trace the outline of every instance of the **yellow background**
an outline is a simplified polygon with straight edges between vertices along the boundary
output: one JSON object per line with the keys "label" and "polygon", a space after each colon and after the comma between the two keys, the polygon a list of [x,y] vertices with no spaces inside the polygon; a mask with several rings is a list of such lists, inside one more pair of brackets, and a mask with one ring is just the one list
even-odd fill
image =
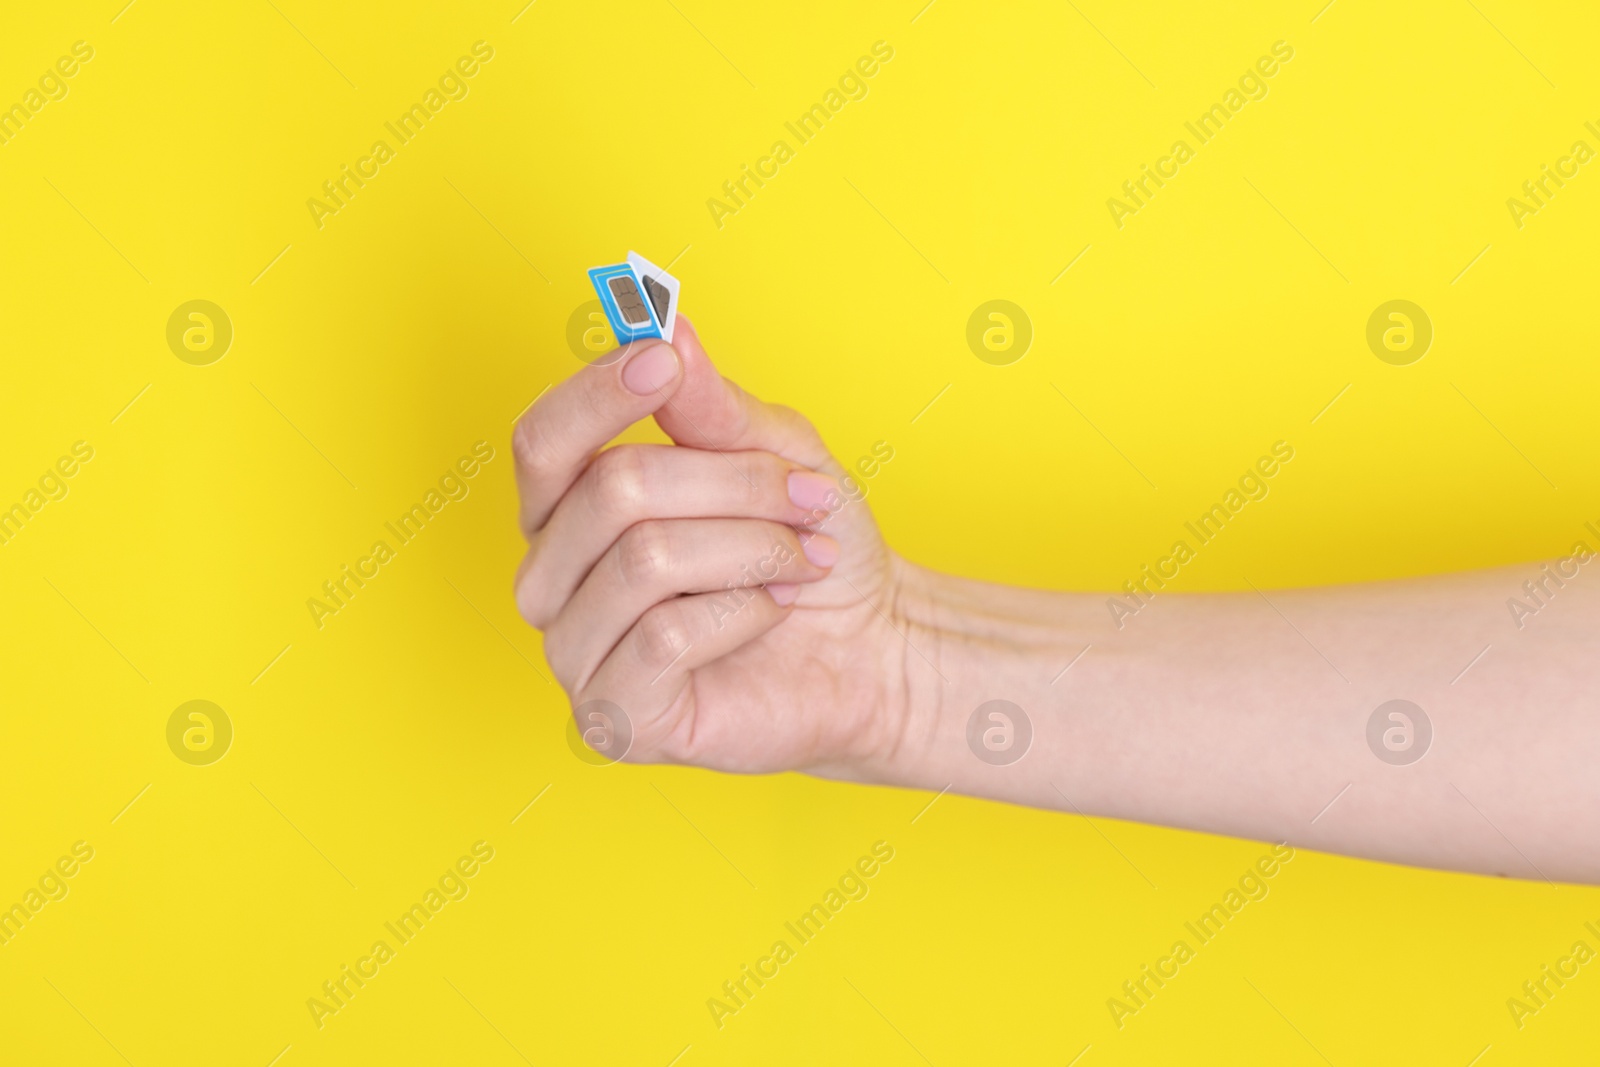
{"label": "yellow background", "polygon": [[[17,899],[78,839],[97,854],[0,954],[0,1061],[94,1064],[605,1063],[974,1063],[1323,1062],[1546,1064],[1596,1056],[1600,974],[1592,964],[1519,1032],[1504,1003],[1600,918],[1595,891],[1412,871],[1304,853],[1121,1032],[1104,1003],[1230,886],[1265,846],[955,799],[813,781],[582,764],[561,739],[567,707],[508,595],[520,550],[507,436],[520,410],[579,365],[564,341],[569,315],[592,296],[583,271],[637,249],[682,278],[684,302],[726,373],[811,415],[846,462],[886,439],[897,451],[870,496],[890,542],[915,561],[964,574],[1057,588],[1114,589],[1279,438],[1298,449],[1268,498],[1183,573],[1187,589],[1331,583],[1560,555],[1600,511],[1593,433],[1593,303],[1600,164],[1591,164],[1519,231],[1504,202],[1600,120],[1595,11],[1577,3],[1240,3],[1227,12],[1173,5],[822,2],[779,9],[714,0],[346,5],[108,1],[7,7],[0,39],[0,102],[16,101],[78,39],[96,54],[0,153],[1,503],[12,503],[78,439],[96,456],[1,552],[0,904]],[[304,604],[480,438],[497,450],[472,487],[319,631]],[[897,850],[870,887],[720,1032],[704,1004],[880,838]],[[430,926],[319,1032],[305,1004],[480,838],[497,854]],[[1119,231],[1104,203],[1280,39],[1296,54],[1210,145]],[[496,51],[456,100],[319,231],[305,204],[480,39]],[[895,58],[720,230],[705,203],[881,39]],[[996,297],[1024,306],[1037,333],[1030,353],[1008,368],[980,363],[963,340],[971,310]],[[1365,347],[1367,315],[1393,297],[1423,305],[1437,332],[1426,359],[1392,368]],[[220,763],[189,767],[166,747],[167,716],[191,698],[217,702],[237,733]],[[236,330],[225,359],[191,367],[166,346],[167,317],[191,298],[217,302]],[[1508,730],[1537,729],[1538,707],[1506,708]]]}

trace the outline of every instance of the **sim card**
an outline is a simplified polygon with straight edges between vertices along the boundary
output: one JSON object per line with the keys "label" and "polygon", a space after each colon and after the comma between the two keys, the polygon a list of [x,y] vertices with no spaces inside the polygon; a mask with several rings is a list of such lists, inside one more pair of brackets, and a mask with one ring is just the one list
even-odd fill
{"label": "sim card", "polygon": [[619,344],[626,344],[639,339],[660,338],[671,342],[680,288],[678,280],[631,250],[625,263],[589,269],[588,273]]}

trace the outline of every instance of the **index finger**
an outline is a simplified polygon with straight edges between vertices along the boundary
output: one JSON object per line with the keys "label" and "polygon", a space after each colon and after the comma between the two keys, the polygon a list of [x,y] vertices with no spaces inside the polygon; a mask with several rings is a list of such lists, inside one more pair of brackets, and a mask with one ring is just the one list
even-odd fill
{"label": "index finger", "polygon": [[520,418],[511,438],[521,502],[521,527],[529,538],[544,525],[558,502],[584,470],[594,453],[632,424],[652,414],[667,401],[682,379],[682,363],[672,346],[664,341],[636,341],[625,347],[621,358],[593,363],[550,389]]}

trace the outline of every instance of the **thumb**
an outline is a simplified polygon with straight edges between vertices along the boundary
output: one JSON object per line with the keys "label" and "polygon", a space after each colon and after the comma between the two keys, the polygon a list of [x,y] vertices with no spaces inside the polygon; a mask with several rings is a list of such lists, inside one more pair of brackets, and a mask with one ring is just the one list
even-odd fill
{"label": "thumb", "polygon": [[684,367],[680,386],[654,414],[657,424],[675,443],[692,448],[720,451],[760,450],[770,452],[813,469],[835,471],[836,466],[816,430],[802,415],[790,408],[762,401],[721,375],[708,356],[691,322],[680,314],[675,327],[673,345]]}

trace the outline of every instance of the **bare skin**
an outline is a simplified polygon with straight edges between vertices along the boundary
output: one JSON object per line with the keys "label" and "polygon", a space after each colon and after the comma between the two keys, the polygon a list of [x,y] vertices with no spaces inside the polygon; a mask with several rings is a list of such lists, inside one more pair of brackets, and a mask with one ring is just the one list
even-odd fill
{"label": "bare skin", "polygon": [[[1397,582],[1263,593],[1163,594],[1118,629],[1103,595],[1020,589],[935,573],[896,556],[813,427],[795,411],[755,399],[717,373],[689,322],[679,317],[674,344],[644,342],[553,387],[522,419],[513,436],[528,553],[516,577],[518,609],[545,634],[545,653],[591,741],[631,761],[684,763],[740,774],[799,770],[830,778],[956,792],[1034,806],[1275,841],[1389,862],[1551,881],[1600,883],[1600,568],[1569,560],[1559,588],[1535,565]],[[1424,708],[1433,736],[1423,745],[1418,722],[1381,716],[1380,730],[1426,754],[1412,763],[1386,763],[1368,741],[1368,718],[1395,698]],[[1016,704],[1033,734],[1022,758],[1000,766],[979,758],[984,735],[1016,743],[1022,724],[983,716],[969,745],[969,719],[994,699]],[[650,416],[676,444],[606,446],[623,428]],[[1528,580],[1544,580],[1543,608],[1517,623],[1506,606]]]}

